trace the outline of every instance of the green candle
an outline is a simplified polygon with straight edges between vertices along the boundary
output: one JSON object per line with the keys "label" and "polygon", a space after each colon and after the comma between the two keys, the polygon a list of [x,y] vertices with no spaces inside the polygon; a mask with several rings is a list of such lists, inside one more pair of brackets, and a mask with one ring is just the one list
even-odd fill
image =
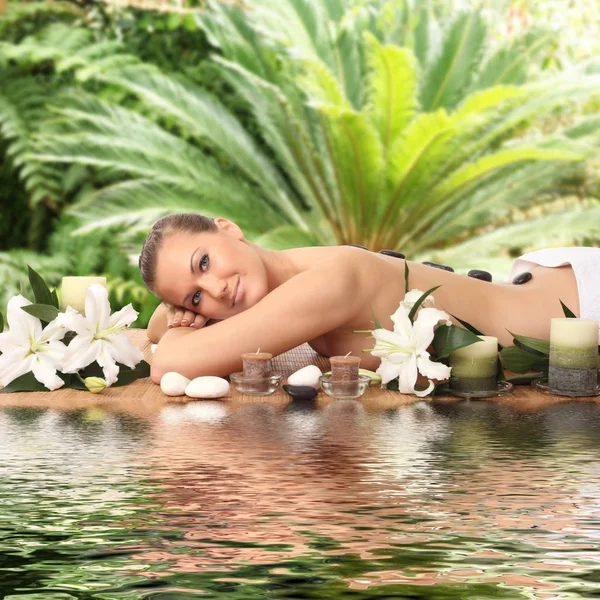
{"label": "green candle", "polygon": [[450,388],[462,391],[492,391],[497,389],[497,374],[498,342],[497,338],[490,336],[478,336],[483,340],[462,348],[451,353],[449,357],[451,369]]}

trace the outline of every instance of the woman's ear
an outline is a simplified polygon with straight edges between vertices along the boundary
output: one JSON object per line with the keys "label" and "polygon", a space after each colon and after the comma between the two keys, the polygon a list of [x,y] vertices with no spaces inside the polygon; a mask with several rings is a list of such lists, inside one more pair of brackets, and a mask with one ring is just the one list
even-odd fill
{"label": "woman's ear", "polygon": [[241,240],[245,239],[242,231],[239,226],[232,221],[221,217],[213,219],[218,228],[227,234],[232,235],[237,239]]}

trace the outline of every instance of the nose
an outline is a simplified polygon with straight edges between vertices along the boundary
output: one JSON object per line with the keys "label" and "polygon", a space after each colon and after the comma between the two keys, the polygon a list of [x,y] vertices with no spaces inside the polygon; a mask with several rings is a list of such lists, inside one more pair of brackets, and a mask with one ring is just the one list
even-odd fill
{"label": "nose", "polygon": [[226,298],[228,289],[228,283],[215,277],[209,276],[206,273],[203,278],[203,287],[210,295],[216,299],[221,300]]}

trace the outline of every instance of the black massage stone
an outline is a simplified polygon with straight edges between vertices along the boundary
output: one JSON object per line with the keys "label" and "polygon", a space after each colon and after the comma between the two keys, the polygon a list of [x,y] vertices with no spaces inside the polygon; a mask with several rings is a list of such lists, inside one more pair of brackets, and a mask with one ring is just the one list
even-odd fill
{"label": "black massage stone", "polygon": [[469,277],[475,278],[483,281],[490,282],[492,281],[492,277],[491,273],[487,272],[488,271],[474,269],[469,271],[468,274]]}
{"label": "black massage stone", "polygon": [[523,284],[531,280],[533,276],[531,272],[524,272],[515,277],[512,281],[513,284],[518,285]]}
{"label": "black massage stone", "polygon": [[406,258],[404,254],[399,252],[394,251],[392,250],[384,249],[379,251],[379,253],[385,255],[397,258],[405,259]]}
{"label": "black massage stone", "polygon": [[347,244],[347,246],[350,246],[359,248],[370,251],[368,250],[370,249],[366,247],[361,245],[355,244]]}
{"label": "black massage stone", "polygon": [[427,261],[422,263],[423,264],[432,267],[444,270],[451,272],[454,272],[454,269],[451,267]]}
{"label": "black massage stone", "polygon": [[318,391],[314,388],[310,386],[299,386],[289,385],[285,384],[287,385],[283,385],[283,389],[294,399],[311,399],[317,396]]}

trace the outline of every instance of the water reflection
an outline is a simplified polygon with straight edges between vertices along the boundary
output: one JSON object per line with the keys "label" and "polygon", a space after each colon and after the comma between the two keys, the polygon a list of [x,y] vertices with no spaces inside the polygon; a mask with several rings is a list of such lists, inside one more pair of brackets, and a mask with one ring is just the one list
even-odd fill
{"label": "water reflection", "polygon": [[238,598],[372,598],[557,598],[590,597],[599,593],[600,486],[599,482],[600,404],[567,402],[523,412],[508,403],[466,402],[377,406],[351,401],[318,400],[312,404],[199,402],[167,406],[143,416],[94,408],[71,410],[4,408],[0,415],[0,526],[0,592],[33,598],[38,593],[77,598],[184,598],[194,596]]}

